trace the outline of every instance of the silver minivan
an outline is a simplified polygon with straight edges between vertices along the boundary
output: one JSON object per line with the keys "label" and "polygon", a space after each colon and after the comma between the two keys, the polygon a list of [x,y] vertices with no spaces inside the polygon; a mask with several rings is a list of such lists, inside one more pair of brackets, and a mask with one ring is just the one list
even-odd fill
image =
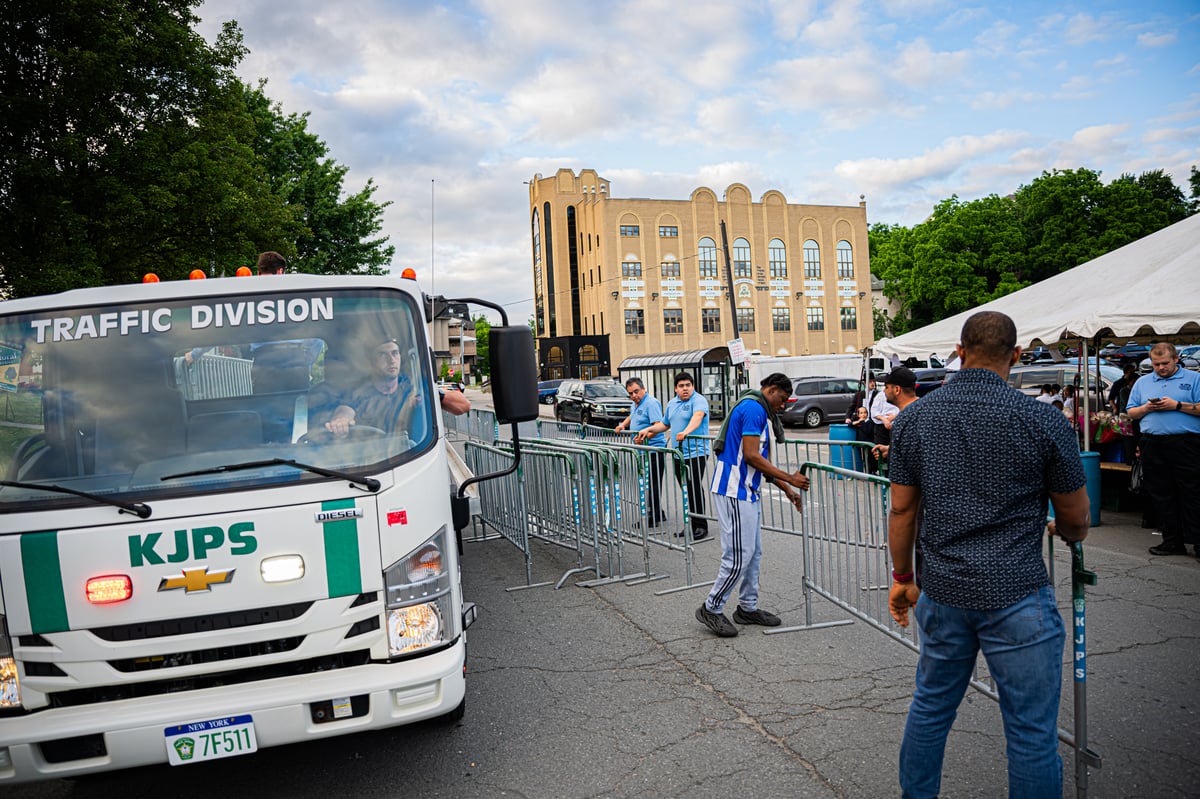
{"label": "silver minivan", "polygon": [[786,425],[801,425],[807,427],[817,427],[829,418],[844,419],[861,385],[860,380],[823,376],[793,378],[793,392],[780,415],[781,421]]}

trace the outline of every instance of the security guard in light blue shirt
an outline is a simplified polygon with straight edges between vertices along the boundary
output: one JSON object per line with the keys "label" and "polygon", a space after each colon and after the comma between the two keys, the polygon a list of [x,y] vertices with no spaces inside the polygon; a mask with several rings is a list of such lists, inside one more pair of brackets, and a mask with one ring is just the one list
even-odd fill
{"label": "security guard in light blue shirt", "polygon": [[[641,378],[633,377],[625,382],[628,395],[633,402],[630,415],[616,426],[615,430],[619,432],[625,429],[635,431],[634,443],[659,448],[666,448],[666,435],[662,432],[654,432],[653,425],[663,420],[662,406],[657,399],[647,393]],[[647,491],[647,522],[649,527],[656,527],[666,518],[661,509],[661,496],[662,478],[665,466],[663,453],[649,453],[650,476]]]}
{"label": "security guard in light blue shirt", "polygon": [[[703,479],[709,451],[707,436],[709,432],[709,406],[705,398],[695,390],[694,379],[689,372],[678,372],[675,377],[675,397],[668,402],[663,420],[652,424],[646,431],[651,433],[669,430],[670,436],[669,445],[679,449],[683,459],[682,464],[683,473],[676,476],[680,483],[687,486],[689,511],[693,540],[700,540],[708,536],[708,526],[705,511],[704,495],[709,491]],[[677,535],[684,538],[688,532],[685,528]]]}
{"label": "security guard in light blue shirt", "polygon": [[1139,421],[1142,434],[1140,446],[1146,489],[1162,524],[1163,539],[1161,544],[1150,548],[1150,553],[1156,555],[1186,554],[1186,544],[1194,545],[1196,557],[1200,560],[1200,515],[1186,510],[1200,491],[1200,374],[1183,369],[1179,364],[1176,348],[1170,343],[1158,343],[1150,351],[1153,372],[1138,379],[1130,393],[1126,409],[1130,417]]}

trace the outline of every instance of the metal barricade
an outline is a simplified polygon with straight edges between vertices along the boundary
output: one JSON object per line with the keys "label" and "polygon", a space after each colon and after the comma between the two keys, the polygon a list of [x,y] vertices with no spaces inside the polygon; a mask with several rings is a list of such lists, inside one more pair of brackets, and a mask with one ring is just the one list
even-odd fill
{"label": "metal barricade", "polygon": [[[850,624],[850,620],[813,623],[813,595],[822,597],[856,618],[919,653],[920,647],[918,626],[900,627],[889,614],[888,593],[891,583],[890,558],[887,541],[888,495],[891,483],[885,478],[824,464],[806,463],[801,468],[811,481],[800,531],[803,536],[802,584],[806,613],[805,625],[765,630],[766,635]],[[1074,733],[1060,727],[1057,737],[1075,750],[1077,795],[1087,795],[1087,767],[1100,767],[1100,756],[1088,748],[1086,724],[1086,655],[1083,633],[1083,585],[1095,584],[1095,575],[1083,568],[1082,546],[1075,543],[1072,547],[1072,580],[1074,620]],[[996,686],[980,656],[970,686],[986,696],[999,701]],[[1046,538],[1052,584],[1054,577],[1053,538]]]}
{"label": "metal barricade", "polygon": [[[475,484],[479,492],[481,521],[517,547],[524,557],[526,587],[532,587],[532,560],[528,533],[529,527],[524,478],[520,463],[515,471],[504,476],[480,482]],[[464,456],[468,467],[474,474],[495,473],[513,467],[513,455],[498,448],[468,440],[464,445]]]}
{"label": "metal barricade", "polygon": [[196,358],[189,364],[184,356],[174,358],[175,380],[185,400],[199,400],[246,396],[254,393],[251,372],[253,361],[249,359],[237,358],[210,353],[206,353]]}

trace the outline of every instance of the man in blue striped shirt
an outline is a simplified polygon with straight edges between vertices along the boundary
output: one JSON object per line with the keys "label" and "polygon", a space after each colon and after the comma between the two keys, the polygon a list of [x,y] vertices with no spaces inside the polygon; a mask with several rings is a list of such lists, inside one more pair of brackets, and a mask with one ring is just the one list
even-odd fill
{"label": "man in blue striped shirt", "polygon": [[763,478],[779,487],[797,509],[801,510],[801,494],[791,487],[807,490],[810,481],[798,471],[789,474],[769,462],[773,416],[780,411],[792,392],[791,380],[781,373],[773,373],[762,381],[760,391],[746,392],[733,409],[723,429],[722,448],[718,456],[711,488],[714,506],[721,529],[722,558],[714,585],[704,604],[696,610],[696,618],[719,636],[732,637],[738,634],[737,628],[723,615],[723,608],[740,580],[739,605],[732,616],[739,624],[781,625],[779,617],[758,607],[759,569],[762,554],[760,488]]}

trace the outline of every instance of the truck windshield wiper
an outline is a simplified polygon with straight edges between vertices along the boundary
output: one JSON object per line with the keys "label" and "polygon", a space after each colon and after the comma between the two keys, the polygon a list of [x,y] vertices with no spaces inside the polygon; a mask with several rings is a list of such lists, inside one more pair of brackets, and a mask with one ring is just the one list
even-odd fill
{"label": "truck windshield wiper", "polygon": [[381,486],[381,482],[377,479],[369,477],[358,477],[345,472],[326,469],[316,466],[299,462],[292,459],[273,458],[265,460],[237,463],[169,475],[159,478],[164,481],[179,478],[247,470],[276,465],[284,465],[328,477],[338,478],[347,480],[353,484],[361,485],[370,492],[377,492]]}
{"label": "truck windshield wiper", "polygon": [[41,484],[16,481],[0,480],[0,485],[18,488],[30,489],[74,495],[100,503],[116,507],[122,512],[129,513],[144,519],[149,517],[152,512],[150,507],[143,503],[129,503],[102,495],[87,492],[52,484]]}

